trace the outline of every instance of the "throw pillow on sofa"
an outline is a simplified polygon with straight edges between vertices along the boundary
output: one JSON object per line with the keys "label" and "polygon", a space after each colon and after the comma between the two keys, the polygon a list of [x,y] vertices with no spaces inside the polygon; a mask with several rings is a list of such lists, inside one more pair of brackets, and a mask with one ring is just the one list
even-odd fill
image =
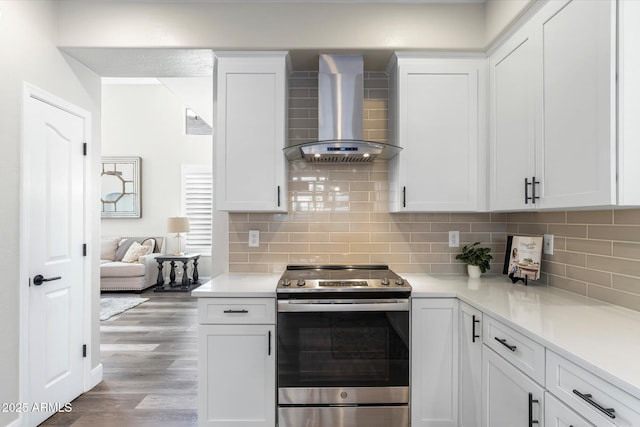
{"label": "throw pillow on sofa", "polygon": [[121,262],[129,263],[138,262],[138,257],[149,254],[152,250],[151,246],[144,246],[137,242],[133,242],[130,246],[123,258]]}
{"label": "throw pillow on sofa", "polygon": [[118,248],[115,255],[115,261],[122,261],[127,252],[130,247],[135,241],[135,239],[129,238],[127,239],[122,239],[119,243]]}
{"label": "throw pillow on sofa", "polygon": [[100,259],[105,260],[112,261],[116,259],[116,252],[118,248],[118,238],[101,238],[101,252]]}

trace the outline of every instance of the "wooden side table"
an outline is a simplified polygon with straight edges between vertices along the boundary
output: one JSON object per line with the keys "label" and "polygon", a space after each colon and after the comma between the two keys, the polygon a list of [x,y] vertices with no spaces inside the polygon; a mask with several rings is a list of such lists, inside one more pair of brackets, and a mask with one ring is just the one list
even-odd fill
{"label": "wooden side table", "polygon": [[[155,258],[158,264],[158,275],[156,283],[156,290],[162,289],[165,283],[165,278],[163,274],[163,266],[164,262],[170,262],[171,267],[170,272],[168,285],[171,287],[175,287],[179,286],[184,289],[188,289],[190,285],[199,284],[199,275],[197,267],[200,254],[185,254],[183,255],[162,255]],[[183,271],[181,283],[177,283],[175,280],[176,276],[176,262],[182,262],[182,267]],[[189,278],[187,271],[189,262],[193,263],[192,279]]]}

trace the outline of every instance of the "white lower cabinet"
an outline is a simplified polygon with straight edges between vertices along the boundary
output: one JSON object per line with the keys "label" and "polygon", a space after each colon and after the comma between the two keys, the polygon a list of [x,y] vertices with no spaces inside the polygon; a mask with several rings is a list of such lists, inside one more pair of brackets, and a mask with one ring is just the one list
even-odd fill
{"label": "white lower cabinet", "polygon": [[546,386],[548,390],[560,399],[568,406],[595,425],[602,427],[622,426],[627,427],[633,427],[640,426],[640,400],[615,386],[592,372],[561,356],[547,349],[547,373]]}
{"label": "white lower cabinet", "polygon": [[481,423],[481,399],[482,343],[482,312],[463,302],[460,302],[459,317],[459,406],[459,427],[479,427]]}
{"label": "white lower cabinet", "polygon": [[570,409],[549,393],[545,391],[545,427],[591,427],[595,426],[585,420],[576,413]]}
{"label": "white lower cabinet", "polygon": [[539,427],[544,426],[544,389],[527,376],[488,347],[484,346],[482,352],[482,376],[483,380],[482,409],[483,427],[506,427],[529,426],[535,425]]}
{"label": "white lower cabinet", "polygon": [[458,425],[458,300],[454,298],[439,299],[417,298],[412,300],[411,332],[412,336],[411,367],[411,427],[454,427]]}
{"label": "white lower cabinet", "polygon": [[229,427],[274,427],[276,410],[275,392],[276,388],[275,325],[201,325],[199,327],[199,363],[198,367],[199,383],[198,395],[199,399],[198,426]]}

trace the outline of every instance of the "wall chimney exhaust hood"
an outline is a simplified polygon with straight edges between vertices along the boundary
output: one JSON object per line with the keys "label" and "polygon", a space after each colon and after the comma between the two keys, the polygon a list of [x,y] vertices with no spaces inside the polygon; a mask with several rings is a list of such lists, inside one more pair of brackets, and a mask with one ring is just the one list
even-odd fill
{"label": "wall chimney exhaust hood", "polygon": [[309,162],[372,162],[375,158],[389,159],[397,155],[402,148],[390,144],[363,140],[364,65],[362,56],[352,55],[330,55],[324,54],[319,56],[319,68],[318,79],[319,141],[307,142],[287,147],[283,150],[288,160],[293,160],[302,158]]}

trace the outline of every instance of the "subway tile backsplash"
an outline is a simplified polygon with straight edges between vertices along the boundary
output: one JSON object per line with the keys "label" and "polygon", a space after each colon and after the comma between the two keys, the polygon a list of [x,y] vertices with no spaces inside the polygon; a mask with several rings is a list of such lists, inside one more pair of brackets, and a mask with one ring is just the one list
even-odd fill
{"label": "subway tile backsplash", "polygon": [[634,309],[640,311],[640,209],[625,209],[623,210],[612,210],[528,213],[511,213],[506,216],[507,230],[509,234],[554,234],[554,255],[543,255],[541,283]]}
{"label": "subway tile backsplash", "polygon": [[[611,210],[559,212],[477,213],[437,213],[389,214],[388,172],[386,161],[376,161],[371,164],[311,164],[297,161],[289,164],[289,212],[285,214],[255,213],[233,213],[229,215],[229,272],[282,272],[287,264],[343,264],[384,263],[400,273],[463,273],[466,267],[454,258],[460,249],[448,247],[448,230],[459,230],[462,244],[478,241],[492,248],[493,257],[492,272],[501,273],[507,234],[539,235],[549,233],[555,236],[555,253],[543,257],[542,276],[537,285],[549,285],[640,311],[640,210]],[[294,144],[317,139],[317,72],[294,72],[290,81],[289,114],[289,143]],[[385,73],[365,73],[364,139],[388,142],[388,80]],[[248,248],[248,229],[260,229],[260,248]]]}

